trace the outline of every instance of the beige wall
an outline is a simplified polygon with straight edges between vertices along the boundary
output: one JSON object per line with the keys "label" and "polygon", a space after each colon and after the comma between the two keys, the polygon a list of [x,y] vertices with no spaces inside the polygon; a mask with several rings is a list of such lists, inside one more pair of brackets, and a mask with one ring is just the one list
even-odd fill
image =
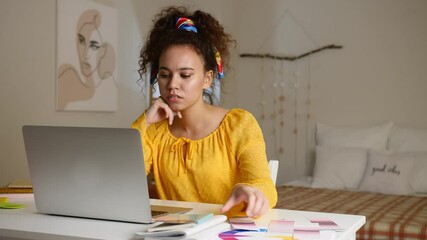
{"label": "beige wall", "polygon": [[[217,16],[238,41],[232,62],[233,67],[224,81],[224,106],[229,107],[242,107],[248,109],[260,120],[260,62],[256,60],[240,59],[237,55],[244,52],[267,52],[275,54],[297,54],[313,47],[333,43],[344,45],[344,49],[320,53],[300,63],[301,73],[310,75],[311,87],[310,97],[311,101],[310,112],[312,118],[308,121],[307,138],[296,140],[308,145],[302,151],[309,151],[312,144],[313,126],[315,122],[344,125],[353,124],[372,124],[391,119],[397,124],[422,128],[427,128],[427,110],[423,106],[427,99],[427,67],[426,63],[427,49],[427,2],[423,0],[379,0],[375,1],[325,0],[318,1],[298,0],[255,0],[213,1],[201,1],[178,1],[191,7],[206,10]],[[146,106],[146,100],[136,83],[137,56],[153,15],[160,7],[178,2],[170,0],[153,1],[145,0],[136,1],[97,0],[117,8],[119,12],[119,59],[118,63],[119,93],[119,110],[113,113],[56,112],[54,107],[55,83],[55,0],[0,0],[0,112],[0,187],[15,178],[28,178],[28,172],[21,132],[22,125],[27,124],[126,127]],[[300,156],[280,157],[278,184],[308,173],[312,164]],[[269,131],[265,131],[268,158],[275,158],[272,136]],[[284,12],[290,13],[295,19],[291,21],[281,18]],[[291,138],[285,147],[294,148],[295,139]],[[286,136],[293,134],[285,131]]]}
{"label": "beige wall", "polygon": [[141,89],[135,84],[138,78],[137,71],[137,56],[141,43],[141,36],[137,20],[129,1],[114,5],[119,9],[118,83],[119,95],[117,112],[61,112],[55,111],[55,37],[56,0],[40,0],[36,1],[24,0],[0,0],[0,27],[1,31],[0,40],[0,79],[1,83],[0,94],[1,123],[0,128],[0,186],[5,185],[15,178],[27,178],[29,174],[26,159],[21,130],[23,124],[55,125],[116,127],[128,127],[133,119],[145,108],[146,98],[140,93]]}
{"label": "beige wall", "polygon": [[[260,88],[262,81],[267,89],[265,95],[267,113],[280,107],[274,105],[271,95],[278,95],[273,88],[274,79],[271,68],[281,69],[270,61],[264,61],[264,79],[261,75],[262,60],[248,59],[240,59],[238,69],[238,91],[236,96],[239,105],[252,111],[257,117],[263,127],[269,159],[279,158],[280,162],[278,184],[310,173],[313,165],[315,122],[340,125],[370,125],[390,120],[399,125],[427,129],[427,108],[423,106],[427,101],[427,2],[422,0],[409,1],[395,0],[360,1],[346,0],[292,1],[264,1],[248,0],[239,10],[239,53],[256,52],[283,55],[297,55],[328,44],[341,44],[344,49],[323,51],[295,63],[286,62],[284,75],[290,80],[295,79],[292,74],[299,71],[299,90],[296,97],[289,81],[284,89],[289,91],[284,119],[285,126],[282,131],[278,125],[278,119],[274,120],[267,114],[267,120],[261,120],[261,93]],[[278,143],[283,142],[284,154],[277,154]],[[309,78],[311,85],[310,92],[305,85]],[[293,132],[295,126],[298,136]],[[271,129],[275,125],[275,134]],[[311,119],[306,118],[308,112]],[[293,113],[297,114],[296,120]]]}

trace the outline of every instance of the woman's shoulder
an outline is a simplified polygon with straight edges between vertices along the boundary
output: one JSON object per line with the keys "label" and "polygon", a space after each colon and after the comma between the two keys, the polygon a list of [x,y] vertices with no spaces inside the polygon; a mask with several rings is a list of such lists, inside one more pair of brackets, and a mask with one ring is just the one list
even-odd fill
{"label": "woman's shoulder", "polygon": [[251,142],[255,139],[262,139],[262,132],[260,126],[257,121],[253,114],[246,110],[238,108],[234,108],[229,111],[226,116],[223,122],[221,130],[224,135],[224,132],[231,143],[239,145]]}
{"label": "woman's shoulder", "polygon": [[255,117],[248,111],[244,109],[238,108],[234,108],[228,111],[226,118],[230,121],[232,122],[236,122],[249,121],[249,122],[256,121]]}
{"label": "woman's shoulder", "polygon": [[233,108],[227,112],[222,124],[224,128],[233,130],[251,128],[256,127],[254,128],[259,128],[259,125],[255,117],[248,111],[244,109],[238,108]]}

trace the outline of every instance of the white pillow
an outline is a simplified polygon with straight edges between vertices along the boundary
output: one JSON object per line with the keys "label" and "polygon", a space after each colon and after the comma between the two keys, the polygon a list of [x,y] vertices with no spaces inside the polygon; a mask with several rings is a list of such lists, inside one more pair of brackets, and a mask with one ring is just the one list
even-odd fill
{"label": "white pillow", "polygon": [[317,145],[325,146],[330,146],[353,147],[357,148],[380,149],[386,149],[387,143],[388,138],[390,133],[393,126],[393,122],[387,122],[382,124],[369,127],[341,127],[322,124],[318,122],[316,129],[316,141]]}
{"label": "white pillow", "polygon": [[367,149],[359,148],[333,147],[325,146],[316,146],[316,158],[313,177],[312,187],[336,189],[357,189],[363,176],[367,160]]}
{"label": "white pillow", "polygon": [[391,133],[388,146],[389,150],[400,151],[427,151],[427,130],[421,130],[412,128],[394,127]]}
{"label": "white pillow", "polygon": [[410,152],[410,154],[412,154],[414,158],[414,164],[412,173],[410,179],[410,185],[412,189],[415,193],[423,193],[423,194],[427,193],[427,152],[423,152],[419,151],[415,152]]}
{"label": "white pillow", "polygon": [[359,190],[387,194],[405,195],[413,193],[410,186],[409,181],[413,165],[413,158],[411,154],[401,153],[395,153],[388,151],[369,150],[368,153],[368,161],[364,176],[360,185]]}

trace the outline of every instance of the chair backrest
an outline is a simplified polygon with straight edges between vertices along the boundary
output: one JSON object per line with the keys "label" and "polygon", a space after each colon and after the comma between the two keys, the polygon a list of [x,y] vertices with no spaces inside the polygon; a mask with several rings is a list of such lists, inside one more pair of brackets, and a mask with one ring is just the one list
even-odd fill
{"label": "chair backrest", "polygon": [[277,160],[269,160],[269,167],[271,175],[272,180],[274,184],[275,186],[276,184],[276,182],[278,170],[279,161]]}

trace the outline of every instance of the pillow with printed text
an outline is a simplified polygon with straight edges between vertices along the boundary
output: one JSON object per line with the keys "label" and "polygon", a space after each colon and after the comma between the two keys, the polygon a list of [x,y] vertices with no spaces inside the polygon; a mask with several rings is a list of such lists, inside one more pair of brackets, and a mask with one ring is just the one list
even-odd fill
{"label": "pillow with printed text", "polygon": [[364,191],[387,194],[404,195],[412,194],[413,192],[410,185],[410,179],[412,172],[414,162],[414,158],[412,154],[404,153],[394,153],[390,151],[386,151],[370,150],[368,153],[368,161],[362,181],[359,188],[360,191]]}

